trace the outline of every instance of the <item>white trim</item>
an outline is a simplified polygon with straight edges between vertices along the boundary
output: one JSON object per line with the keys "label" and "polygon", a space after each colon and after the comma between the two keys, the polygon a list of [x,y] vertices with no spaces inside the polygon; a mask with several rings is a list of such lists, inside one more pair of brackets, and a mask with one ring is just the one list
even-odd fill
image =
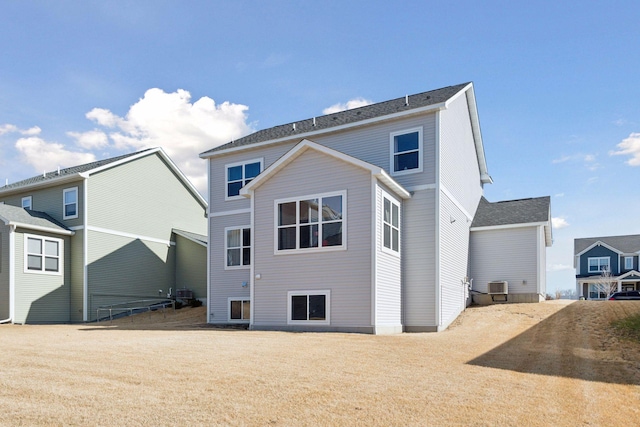
{"label": "white trim", "polygon": [[[63,189],[63,204],[62,202],[63,210],[63,220],[75,219],[79,217],[79,202],[80,198],[79,195],[78,186],[74,187]],[[76,201],[75,202],[75,214],[67,216],[66,213],[66,206],[73,203],[66,204],[66,194],[71,192],[75,192]]]}
{"label": "white trim", "polygon": [[[382,209],[379,216],[381,242],[380,251],[396,257],[401,257],[401,235],[402,231],[401,216],[402,209],[401,204],[398,200],[394,198],[381,188],[382,195],[381,206]],[[384,230],[385,226],[384,213],[384,202],[386,198],[391,204],[391,216],[393,216],[393,205],[397,206],[398,210],[398,251],[396,251],[391,248],[387,248],[384,243]],[[391,246],[393,246],[393,234],[391,234]],[[393,223],[389,223],[389,225],[393,231]]]}
{"label": "white trim", "polygon": [[9,229],[9,316],[12,321],[15,319],[16,290],[15,288],[16,286],[16,274],[15,255],[16,251],[15,232],[15,226],[10,226]]}
{"label": "white trim", "polygon": [[[600,261],[606,259],[607,263],[608,269],[611,269],[611,257],[609,256],[599,256],[597,257],[587,257],[587,273],[600,273],[607,270],[601,269],[601,265]],[[592,260],[598,260],[598,269],[596,270],[591,270],[590,261]]]}
{"label": "white trim", "polygon": [[[441,191],[435,191],[435,234],[434,238],[435,252],[435,293],[434,297],[435,303],[434,313],[435,317],[435,326],[437,330],[440,327],[441,299],[440,279],[441,273],[440,264],[441,260],[440,251],[440,205]],[[440,168],[441,169],[440,137],[441,123],[441,115],[437,111],[435,119],[435,171],[436,187],[439,189],[441,185]]]}
{"label": "white trim", "polygon": [[440,189],[455,206],[464,214],[469,221],[469,222],[473,221],[473,217],[456,198],[444,185],[445,184],[441,184]]}
{"label": "white trim", "polygon": [[162,239],[146,236],[125,232],[93,226],[88,226],[86,231],[92,231],[123,237],[142,240],[166,245],[170,246],[172,242],[170,240]]}
{"label": "white trim", "polygon": [[88,250],[89,246],[88,241],[88,212],[89,208],[88,191],[88,178],[85,178],[83,182],[83,230],[84,228],[82,246],[83,244],[83,297],[82,301],[83,307],[83,321],[87,323],[89,316],[89,298],[88,293],[89,289],[88,282],[88,275],[89,257]]}
{"label": "white trim", "polygon": [[249,291],[251,303],[250,308],[250,328],[254,323],[255,309],[253,301],[254,301],[255,289],[255,232],[254,233],[255,227],[254,208],[255,198],[252,191],[250,201],[251,206],[250,209],[250,227],[252,231],[251,234],[251,247],[250,252],[251,256],[250,273],[249,285],[250,287]]}
{"label": "white trim", "polygon": [[[228,170],[233,167],[242,166],[242,177],[239,181],[243,184],[241,188],[248,183],[245,183],[246,180],[245,175],[245,166],[249,164],[259,163],[260,165],[258,176],[264,169],[264,157],[254,159],[226,164],[224,168],[225,173],[224,186],[224,201],[240,200],[245,199],[239,191],[239,195],[231,196],[228,195],[228,186],[229,182],[228,175]],[[252,180],[256,178],[257,176],[250,179]],[[237,180],[233,182],[237,182]]]}
{"label": "white trim", "polygon": [[371,180],[371,195],[370,197],[372,201],[371,206],[371,227],[370,236],[371,240],[370,245],[371,249],[371,314],[370,312],[372,326],[377,325],[377,316],[378,312],[377,305],[377,273],[378,261],[377,238],[378,228],[377,224],[378,220],[377,197],[377,191],[378,187],[376,179],[372,175]]}
{"label": "white trim", "polygon": [[[21,207],[24,209],[33,210],[32,197],[33,196],[26,196],[21,198]],[[27,201],[28,199],[28,207],[25,207],[25,201]]]}
{"label": "white trim", "polygon": [[[224,257],[223,255],[224,270],[245,270],[250,269],[252,259],[251,257],[250,262],[247,266],[243,264],[243,252],[246,247],[242,245],[243,239],[243,234],[245,229],[248,229],[250,234],[250,243],[251,245],[252,230],[250,225],[243,225],[241,226],[230,226],[224,228]],[[229,248],[228,245],[228,232],[234,230],[240,230],[240,246],[231,249],[240,249],[240,265],[230,266],[228,264],[227,252]],[[251,246],[248,247],[251,253]]]}
{"label": "white trim", "polygon": [[[297,254],[319,252],[342,251],[347,250],[347,190],[342,190],[286,198],[274,200],[274,255],[282,255]],[[300,214],[299,209],[300,201],[317,198],[318,199],[340,196],[342,196],[342,215],[341,219],[342,227],[342,245],[322,246],[321,226],[323,223],[321,206],[318,210],[318,222],[317,222],[319,234],[318,239],[318,246],[309,248],[299,248],[300,240]],[[296,202],[296,223],[285,227],[296,227],[296,248],[292,249],[278,249],[278,238],[280,226],[278,224],[278,204],[291,203]],[[338,220],[328,221],[332,224]]]}
{"label": "white trim", "polygon": [[14,226],[18,228],[22,228],[31,230],[63,235],[73,235],[76,233],[71,230],[58,229],[47,227],[29,224],[18,222],[13,221],[9,221],[4,224]]}
{"label": "white trim", "polygon": [[357,127],[365,126],[373,123],[377,123],[389,121],[399,118],[406,117],[439,110],[446,109],[446,102],[440,103],[418,108],[381,116],[369,119],[343,125],[330,127],[308,132],[260,142],[252,144],[248,144],[208,153],[202,153],[198,156],[204,159],[218,156],[223,154],[227,154],[247,149],[252,149],[264,146],[297,139],[303,139],[331,132],[335,132]]}
{"label": "white trim", "polygon": [[406,187],[406,190],[410,192],[420,191],[427,190],[435,190],[437,187],[435,183],[431,184],[427,184],[419,185],[408,187]]}
{"label": "white trim", "polygon": [[[211,225],[210,206],[208,205],[205,212],[207,213],[207,241],[208,241],[206,249],[207,254],[206,263],[206,284],[207,288],[206,293],[207,297],[206,322],[210,324],[211,316],[211,311],[212,307],[211,300],[211,246],[208,242],[212,242]],[[211,160],[207,160],[207,195],[211,197]]]}
{"label": "white trim", "polygon": [[[634,261],[633,256],[624,256],[624,269],[627,270],[633,270]],[[627,264],[627,260],[630,260],[631,262],[631,267],[628,267]]]}
{"label": "white trim", "polygon": [[[251,319],[251,306],[252,306],[250,298],[242,297],[227,297],[227,322],[237,324],[245,324],[250,323]],[[248,301],[250,305],[250,319],[231,319],[231,301],[239,301],[243,302]],[[245,313],[244,312],[241,308],[241,313]]]}
{"label": "white trim", "polygon": [[[62,276],[64,269],[64,242],[62,239],[39,235],[28,234],[24,233],[23,253],[24,258],[23,271],[26,274],[32,274],[47,275]],[[35,254],[41,257],[42,264],[41,265],[41,270],[28,269],[28,255],[34,255],[28,251],[28,239],[39,240],[41,243],[41,253]],[[58,246],[58,255],[54,257],[50,255],[48,257],[45,251],[45,241],[55,242]],[[46,257],[58,259],[58,271],[46,271]]]}
{"label": "white trim", "polygon": [[522,228],[543,226],[547,226],[549,222],[534,222],[530,223],[508,224],[503,225],[485,226],[470,227],[470,231],[486,231],[502,229]]}
{"label": "white trim", "polygon": [[[389,134],[390,152],[390,161],[389,168],[391,177],[423,172],[424,156],[423,131],[423,126],[419,126],[413,128],[392,132]],[[396,153],[395,150],[394,138],[397,136],[415,133],[416,131],[418,134],[418,166],[417,168],[395,171],[395,156],[408,152],[402,152]],[[409,150],[409,152],[413,152],[416,150]]]}
{"label": "white trim", "polygon": [[251,212],[251,208],[248,208],[244,209],[240,209],[227,211],[223,211],[211,213],[209,214],[209,218],[220,217],[230,215],[242,214]]}
{"label": "white trim", "polygon": [[[331,308],[330,299],[331,290],[302,290],[298,291],[287,291],[287,325],[330,325],[330,306]],[[325,320],[291,320],[292,310],[291,300],[293,296],[307,296],[307,303],[309,296],[314,296],[318,295],[325,295]],[[308,302],[307,304],[307,312],[308,310]]]}
{"label": "white trim", "polygon": [[597,246],[603,246],[608,249],[618,254],[618,255],[622,255],[624,253],[617,249],[599,240],[592,244],[582,251],[576,254],[576,256],[580,256]]}

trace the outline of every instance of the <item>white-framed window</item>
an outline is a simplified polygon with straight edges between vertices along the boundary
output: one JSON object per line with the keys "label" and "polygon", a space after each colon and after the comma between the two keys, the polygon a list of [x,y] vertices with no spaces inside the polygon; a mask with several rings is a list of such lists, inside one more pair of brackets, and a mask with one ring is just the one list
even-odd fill
{"label": "white-framed window", "polygon": [[30,210],[32,209],[32,196],[26,196],[21,199],[21,204],[22,208]]}
{"label": "white-framed window", "polygon": [[275,247],[276,253],[296,251],[332,250],[346,248],[346,191],[320,194],[290,199],[275,200]]}
{"label": "white-framed window", "polygon": [[63,219],[71,219],[78,218],[78,187],[72,187],[74,188],[63,189]]}
{"label": "white-framed window", "polygon": [[422,172],[423,168],[423,127],[414,128],[390,133],[391,163],[391,175],[399,175],[418,172]]}
{"label": "white-framed window", "polygon": [[399,253],[400,249],[400,205],[394,200],[387,197],[383,197],[383,206],[382,225],[383,223],[382,237],[383,251],[390,251],[393,253]]}
{"label": "white-framed window", "polygon": [[626,271],[627,270],[632,270],[633,268],[633,257],[629,256],[624,258],[624,263]]}
{"label": "white-framed window", "polygon": [[247,226],[241,227],[231,227],[225,228],[225,269],[249,268],[251,261],[251,229]]}
{"label": "white-framed window", "polygon": [[242,198],[239,194],[241,188],[247,184],[261,172],[263,167],[263,159],[256,159],[248,161],[228,164],[225,167],[226,178],[225,197],[226,200],[230,200]]}
{"label": "white-framed window", "polygon": [[590,273],[608,271],[610,270],[610,257],[588,257],[588,272]]}
{"label": "white-framed window", "polygon": [[323,290],[321,291],[288,291],[288,324],[330,324],[330,290]]}
{"label": "white-framed window", "polygon": [[250,318],[250,299],[236,298],[230,297],[232,298],[228,298],[228,322],[249,322]]}
{"label": "white-framed window", "polygon": [[62,271],[63,254],[63,242],[61,239],[25,234],[24,237],[24,272],[28,273],[49,274],[60,275]]}

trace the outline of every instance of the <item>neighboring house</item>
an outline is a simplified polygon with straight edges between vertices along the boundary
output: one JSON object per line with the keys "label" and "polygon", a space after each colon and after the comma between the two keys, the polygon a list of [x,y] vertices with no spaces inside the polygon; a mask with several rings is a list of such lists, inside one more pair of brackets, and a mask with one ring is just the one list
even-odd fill
{"label": "neighboring house", "polygon": [[[474,290],[487,294],[489,282],[506,281],[508,288],[507,300],[513,302],[542,302],[546,296],[546,248],[552,245],[550,197],[542,197],[491,203],[482,197],[471,226],[470,275],[473,279]],[[487,302],[493,298],[489,295],[476,293],[473,300],[479,303]]]}
{"label": "neighboring house", "polygon": [[576,271],[576,292],[578,296],[590,299],[603,299],[608,297],[606,286],[602,286],[603,273],[607,281],[613,282],[612,290],[622,291],[629,290],[640,290],[640,275],[638,261],[638,257],[640,253],[640,235],[625,235],[619,236],[580,238],[574,240],[574,267]]}
{"label": "neighboring house", "polygon": [[[368,332],[377,334],[410,331],[439,331],[445,329],[470,303],[469,285],[471,225],[482,197],[484,184],[493,182],[488,173],[472,83],[466,83],[262,130],[201,154],[208,161],[209,175],[209,324],[247,323],[253,329]],[[502,270],[478,267],[474,273],[489,280],[502,280],[506,277],[535,282],[535,293],[544,288],[543,246],[537,236],[527,242],[536,248],[527,254],[535,275],[512,274],[509,264]],[[504,227],[493,234],[497,244],[522,235],[521,228]],[[541,224],[532,225],[528,219],[524,224],[540,232]]]}
{"label": "neighboring house", "polygon": [[8,319],[15,323],[58,323],[96,320],[96,310],[99,306],[149,297],[166,296],[170,289],[189,288],[201,299],[206,298],[206,202],[165,153],[157,148],[51,172],[22,181],[0,187],[0,320]]}

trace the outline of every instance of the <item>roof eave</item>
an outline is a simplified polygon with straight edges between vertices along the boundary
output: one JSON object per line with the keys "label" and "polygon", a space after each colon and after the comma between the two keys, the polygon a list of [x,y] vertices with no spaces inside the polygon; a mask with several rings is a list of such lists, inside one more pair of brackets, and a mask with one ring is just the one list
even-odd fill
{"label": "roof eave", "polygon": [[41,226],[29,224],[13,221],[5,222],[5,225],[12,226],[16,228],[22,228],[31,230],[51,233],[70,236],[75,235],[75,231]]}
{"label": "roof eave", "polygon": [[49,179],[45,181],[40,181],[11,188],[5,189],[0,188],[0,196],[2,196],[14,194],[41,188],[52,186],[85,179],[87,177],[82,173],[75,173],[67,175]]}

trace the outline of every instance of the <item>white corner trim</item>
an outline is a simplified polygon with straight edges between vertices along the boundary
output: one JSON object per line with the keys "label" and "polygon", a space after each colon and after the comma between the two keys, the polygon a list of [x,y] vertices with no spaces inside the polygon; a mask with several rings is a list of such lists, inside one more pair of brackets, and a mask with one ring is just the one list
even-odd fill
{"label": "white corner trim", "polygon": [[408,187],[406,187],[406,190],[410,192],[420,191],[427,190],[435,190],[436,188],[436,184],[434,183],[432,184],[427,184],[419,185]]}
{"label": "white corner trim", "polygon": [[169,246],[174,242],[169,241],[171,240],[162,239],[146,236],[125,232],[93,226],[88,226],[86,229],[90,231],[98,232],[117,236],[135,239],[157,243],[163,244]]}
{"label": "white corner trim", "polygon": [[16,302],[15,287],[15,254],[16,250],[15,237],[15,227],[10,225],[9,230],[9,316],[11,321],[15,321],[15,306]]}

